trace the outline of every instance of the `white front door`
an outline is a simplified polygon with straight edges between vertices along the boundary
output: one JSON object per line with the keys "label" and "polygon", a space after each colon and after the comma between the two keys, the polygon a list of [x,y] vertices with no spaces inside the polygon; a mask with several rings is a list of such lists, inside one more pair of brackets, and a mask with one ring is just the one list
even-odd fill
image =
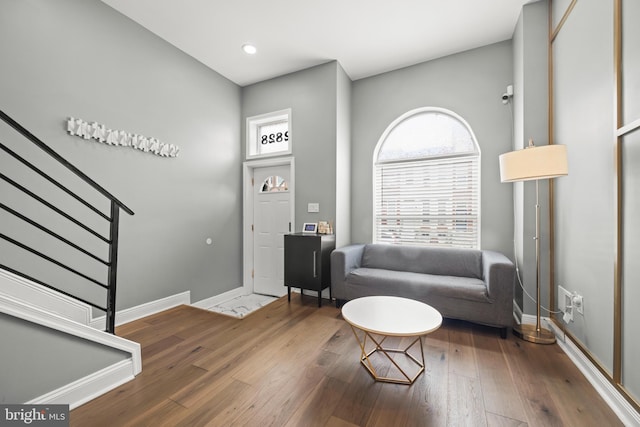
{"label": "white front door", "polygon": [[290,232],[291,222],[289,165],[254,168],[253,195],[254,208],[253,217],[253,246],[254,262],[253,270],[254,293],[278,296],[283,296],[286,292],[284,285],[284,235]]}

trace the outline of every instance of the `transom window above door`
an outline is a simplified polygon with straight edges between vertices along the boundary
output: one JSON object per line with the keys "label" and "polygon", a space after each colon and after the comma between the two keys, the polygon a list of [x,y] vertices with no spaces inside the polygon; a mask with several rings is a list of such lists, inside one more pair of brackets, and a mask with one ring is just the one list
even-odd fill
{"label": "transom window above door", "polygon": [[379,243],[474,248],[480,248],[480,150],[476,139],[469,125],[459,116],[451,111],[438,108],[428,107],[408,112],[389,125],[380,139],[374,153],[374,225],[373,240]]}
{"label": "transom window above door", "polygon": [[246,131],[246,158],[250,159],[288,154],[292,154],[291,121],[291,109],[286,109],[247,118]]}

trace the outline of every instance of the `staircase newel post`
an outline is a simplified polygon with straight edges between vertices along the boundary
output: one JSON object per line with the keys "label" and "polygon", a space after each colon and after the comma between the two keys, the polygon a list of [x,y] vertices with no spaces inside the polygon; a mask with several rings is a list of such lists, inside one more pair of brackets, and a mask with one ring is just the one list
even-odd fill
{"label": "staircase newel post", "polygon": [[114,334],[115,332],[116,295],[117,264],[118,256],[118,241],[119,219],[119,213],[120,211],[118,206],[112,199],[111,204],[110,238],[109,253],[109,261],[108,280],[107,299],[106,326],[107,332]]}

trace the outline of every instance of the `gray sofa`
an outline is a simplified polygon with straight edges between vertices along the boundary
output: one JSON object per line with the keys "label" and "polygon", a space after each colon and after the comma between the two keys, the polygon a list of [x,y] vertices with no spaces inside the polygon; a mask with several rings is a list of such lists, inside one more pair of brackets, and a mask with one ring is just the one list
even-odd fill
{"label": "gray sofa", "polygon": [[338,306],[348,300],[364,296],[381,295],[399,296],[422,301],[434,307],[446,318],[459,319],[500,328],[501,337],[506,338],[507,328],[513,324],[513,290],[515,271],[513,263],[505,256],[497,252],[482,250],[424,247],[405,246],[382,244],[361,244],[347,246],[334,250],[331,255],[331,274],[332,292]]}

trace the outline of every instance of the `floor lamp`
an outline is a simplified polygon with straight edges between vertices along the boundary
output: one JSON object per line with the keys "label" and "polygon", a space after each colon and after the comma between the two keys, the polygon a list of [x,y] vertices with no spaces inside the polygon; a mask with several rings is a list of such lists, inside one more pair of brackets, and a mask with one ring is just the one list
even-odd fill
{"label": "floor lamp", "polygon": [[525,149],[509,152],[499,156],[501,182],[512,182],[536,180],[535,226],[536,272],[536,325],[526,324],[521,324],[514,327],[513,331],[515,335],[527,341],[540,344],[551,344],[555,342],[555,335],[550,331],[540,326],[540,218],[540,212],[538,184],[539,180],[568,175],[566,145],[553,145],[535,146],[531,138],[529,144]]}

